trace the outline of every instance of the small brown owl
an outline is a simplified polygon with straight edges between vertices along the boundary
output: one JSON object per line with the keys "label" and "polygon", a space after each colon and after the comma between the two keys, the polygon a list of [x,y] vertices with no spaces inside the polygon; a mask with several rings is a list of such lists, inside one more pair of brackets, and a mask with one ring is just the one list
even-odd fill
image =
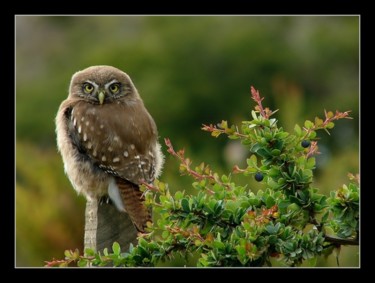
{"label": "small brown owl", "polygon": [[151,214],[144,204],[144,198],[139,188],[141,181],[151,183],[160,175],[164,159],[158,139],[158,134],[155,122],[145,107],[141,98],[130,77],[119,69],[109,66],[92,66],[74,74],[71,80],[68,98],[61,103],[56,119],[57,146],[63,158],[65,171],[76,191],[83,194],[89,199],[98,199],[108,195],[118,209],[128,213],[138,231],[143,232],[147,221],[151,221]]}

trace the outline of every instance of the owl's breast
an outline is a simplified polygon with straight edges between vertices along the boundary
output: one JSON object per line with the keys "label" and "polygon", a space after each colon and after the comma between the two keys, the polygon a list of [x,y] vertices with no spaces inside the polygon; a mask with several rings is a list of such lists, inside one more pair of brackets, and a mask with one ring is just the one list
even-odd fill
{"label": "owl's breast", "polygon": [[77,104],[74,108],[71,114],[71,120],[72,126],[77,134],[82,148],[98,167],[110,174],[116,176],[138,183],[140,179],[151,181],[154,175],[155,160],[153,151],[156,143],[157,135],[153,120],[146,110],[142,107],[132,106],[114,103],[99,105],[94,105],[82,102]]}
{"label": "owl's breast", "polygon": [[88,149],[93,148],[95,142],[96,146],[102,145],[120,147],[123,145],[134,145],[140,153],[145,153],[151,143],[156,140],[157,136],[156,128],[152,119],[145,108],[132,105],[126,105],[114,103],[101,105],[93,105],[89,103],[78,103],[74,108],[71,115],[72,122],[82,141]]}

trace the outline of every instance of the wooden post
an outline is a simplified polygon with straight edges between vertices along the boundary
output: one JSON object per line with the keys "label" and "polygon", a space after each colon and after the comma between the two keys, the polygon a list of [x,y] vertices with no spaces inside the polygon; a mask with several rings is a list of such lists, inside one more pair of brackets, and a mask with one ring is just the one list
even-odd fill
{"label": "wooden post", "polygon": [[137,244],[137,231],[129,217],[126,213],[118,211],[111,201],[100,203],[96,200],[87,200],[85,215],[85,226],[84,245],[85,249],[90,248],[96,251],[103,251],[104,248],[107,248],[109,252],[112,252],[112,245],[115,241],[119,243],[122,251],[127,251],[130,243]]}

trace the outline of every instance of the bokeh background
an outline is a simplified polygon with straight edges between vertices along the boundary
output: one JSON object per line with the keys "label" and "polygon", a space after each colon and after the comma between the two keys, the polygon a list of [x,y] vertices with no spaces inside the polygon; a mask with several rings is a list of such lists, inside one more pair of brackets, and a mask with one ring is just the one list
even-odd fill
{"label": "bokeh background", "polygon": [[[259,90],[265,99],[263,104],[280,111],[275,116],[284,128],[291,131],[295,124],[324,114],[324,110],[352,110],[353,120],[339,120],[330,136],[321,131],[319,144],[322,154],[317,157],[318,166],[314,185],[327,194],[347,182],[347,172],[359,172],[359,17],[355,16],[16,16],[16,255],[16,266],[43,266],[45,260],[62,257],[65,249],[82,249],[83,241],[85,199],[76,195],[63,171],[62,160],[56,149],[54,125],[54,118],[60,103],[67,97],[70,79],[73,73],[92,65],[114,65],[130,75],[158,126],[161,140],[168,136],[176,148],[185,148],[187,155],[197,164],[203,161],[210,164],[218,173],[228,173],[235,163],[241,165],[249,154],[224,137],[215,139],[200,130],[202,123],[217,123],[224,119],[239,126],[242,120],[251,119],[250,112],[254,105],[250,98],[250,84]],[[190,190],[191,179],[179,176],[177,161],[168,156],[161,180],[177,190]],[[343,247],[340,256],[340,266],[359,266],[359,249],[355,247]],[[335,258],[331,256],[317,260],[319,266],[336,266]],[[249,187],[255,190],[260,186],[249,180],[236,180],[249,183]],[[178,261],[168,264],[180,265]]]}

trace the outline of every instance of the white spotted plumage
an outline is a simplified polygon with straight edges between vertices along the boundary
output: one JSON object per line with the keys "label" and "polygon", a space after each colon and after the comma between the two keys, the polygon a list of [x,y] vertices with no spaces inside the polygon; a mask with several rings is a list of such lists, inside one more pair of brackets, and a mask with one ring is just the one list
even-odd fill
{"label": "white spotted plumage", "polygon": [[[107,194],[111,197],[118,208],[127,212],[138,230],[143,231],[146,220],[150,220],[149,214],[143,204],[139,186],[142,182],[151,183],[160,175],[164,159],[158,139],[156,126],[154,121],[144,106],[143,102],[129,76],[120,70],[109,66],[95,66],[76,73],[72,78],[69,97],[61,104],[56,120],[57,144],[63,158],[65,170],[75,189],[89,198],[99,198]],[[117,198],[121,198],[122,206]]]}

